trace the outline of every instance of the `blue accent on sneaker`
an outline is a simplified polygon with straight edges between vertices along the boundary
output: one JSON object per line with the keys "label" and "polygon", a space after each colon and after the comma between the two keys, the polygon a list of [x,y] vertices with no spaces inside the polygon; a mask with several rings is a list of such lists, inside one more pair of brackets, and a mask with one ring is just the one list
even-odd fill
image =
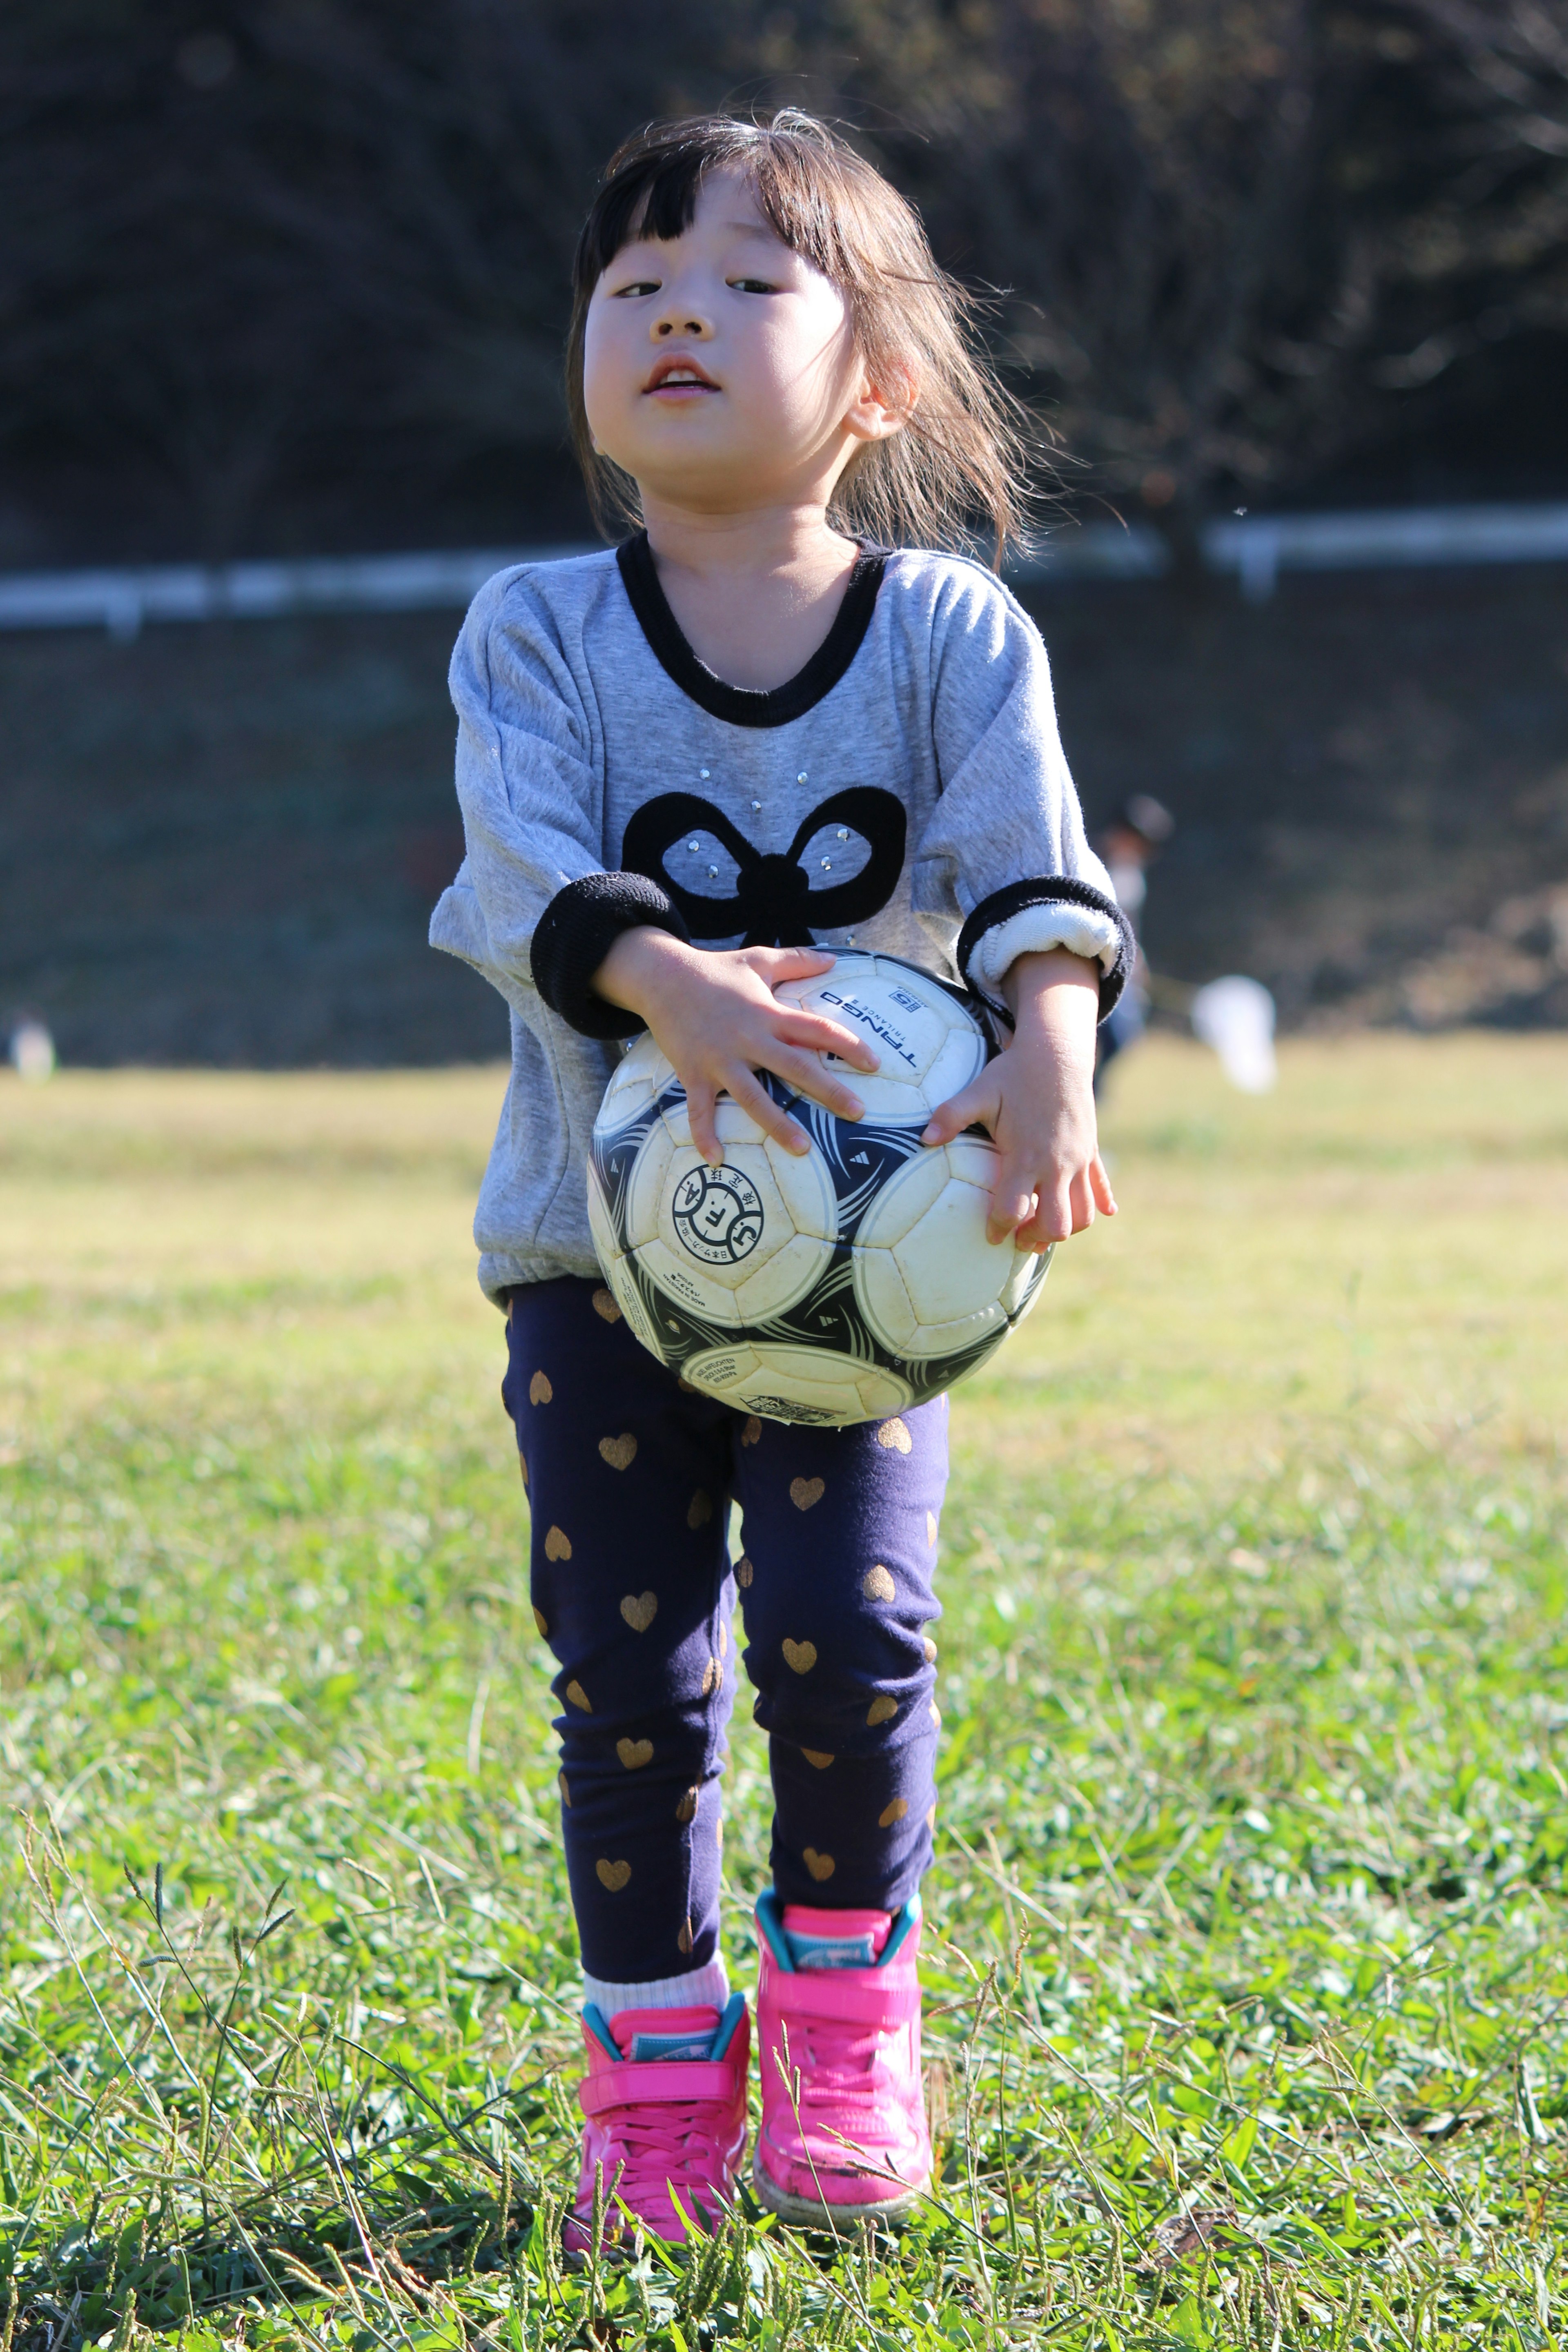
{"label": "blue accent on sneaker", "polygon": [[770,1887],[758,1897],[755,1915],[759,1930],[764,1938],[778,1968],[785,1973],[795,1973],[795,1963],[783,1917],[784,1907],[776,1890]]}
{"label": "blue accent on sneaker", "polygon": [[731,1995],[722,2013],[709,2054],[710,2060],[716,2062],[723,2059],[737,2030],[746,2015],[746,2004],[744,1993],[737,1992]]}
{"label": "blue accent on sneaker", "polygon": [[611,2057],[618,2063],[622,2061],[623,2053],[609,2030],[609,2025],[597,2005],[592,2002],[586,2002],[583,2011],[584,2021],[589,2031],[603,2046]]}
{"label": "blue accent on sneaker", "polygon": [[911,1897],[894,1917],[888,1938],[877,1961],[879,1967],[887,1965],[922,1916],[919,1895]]}

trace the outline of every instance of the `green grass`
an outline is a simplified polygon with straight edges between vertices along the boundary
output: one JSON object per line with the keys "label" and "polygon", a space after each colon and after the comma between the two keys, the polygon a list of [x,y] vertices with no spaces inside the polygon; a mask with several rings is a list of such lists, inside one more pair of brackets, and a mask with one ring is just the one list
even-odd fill
{"label": "green grass", "polygon": [[[545,1656],[527,1609],[523,1503],[498,1400],[500,1326],[472,1288],[467,1221],[500,1090],[493,1071],[356,1079],[75,1076],[0,1093],[0,1786],[14,1828],[0,1861],[0,2352],[182,2347],[868,2347],[1548,2346],[1568,2334],[1567,1566],[1563,1553],[1568,1052],[1555,1040],[1297,1045],[1269,1101],[1229,1097],[1196,1052],[1159,1042],[1126,1069],[1107,1122],[1123,1214],[1062,1255],[1033,1322],[955,1404],[958,1467],[942,1532],[942,1780],[925,1982],[941,2189],[901,2240],[832,2243],[745,2215],[713,2248],[568,2278],[553,2251],[574,2143],[574,1957],[554,1808]],[[750,1902],[766,1876],[765,1755],[744,1720],[733,1733],[726,1937],[735,1982],[753,1976]]]}

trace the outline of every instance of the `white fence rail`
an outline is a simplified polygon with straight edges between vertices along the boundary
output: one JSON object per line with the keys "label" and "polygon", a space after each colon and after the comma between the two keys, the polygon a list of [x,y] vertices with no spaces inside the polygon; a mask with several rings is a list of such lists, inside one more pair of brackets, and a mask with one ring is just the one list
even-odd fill
{"label": "white fence rail", "polygon": [[[580,544],[427,553],[0,575],[0,630],[102,627],[118,638],[132,639],[148,623],[462,608],[490,573],[512,562],[553,560],[587,551]],[[1282,572],[1568,562],[1568,504],[1518,504],[1226,518],[1210,522],[1201,534],[1205,561],[1215,572],[1235,574],[1248,601],[1267,601]],[[1150,524],[1103,521],[1057,530],[1010,575],[1023,582],[1159,577],[1169,566],[1167,543]]]}

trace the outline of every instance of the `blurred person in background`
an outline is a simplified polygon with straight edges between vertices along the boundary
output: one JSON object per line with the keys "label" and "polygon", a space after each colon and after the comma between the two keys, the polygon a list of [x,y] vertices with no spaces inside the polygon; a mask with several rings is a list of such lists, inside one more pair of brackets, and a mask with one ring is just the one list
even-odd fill
{"label": "blurred person in background", "polygon": [[[1132,794],[1121,804],[1094,844],[1109,873],[1117,902],[1136,933],[1141,935],[1142,915],[1147,891],[1147,871],[1175,831],[1175,820],[1166,807],[1151,794]],[[1140,948],[1133,971],[1119,1001],[1099,1029],[1094,1089],[1100,1093],[1109,1064],[1141,1037],[1147,1024],[1150,1003],[1146,963]]]}

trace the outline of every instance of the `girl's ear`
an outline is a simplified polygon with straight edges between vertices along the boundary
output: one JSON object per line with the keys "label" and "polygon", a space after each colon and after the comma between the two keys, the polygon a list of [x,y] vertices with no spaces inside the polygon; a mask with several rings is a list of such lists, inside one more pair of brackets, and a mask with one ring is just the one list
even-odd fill
{"label": "girl's ear", "polygon": [[845,417],[846,425],[858,439],[869,443],[891,436],[902,428],[916,403],[919,387],[911,375],[899,379],[885,392],[865,376]]}

